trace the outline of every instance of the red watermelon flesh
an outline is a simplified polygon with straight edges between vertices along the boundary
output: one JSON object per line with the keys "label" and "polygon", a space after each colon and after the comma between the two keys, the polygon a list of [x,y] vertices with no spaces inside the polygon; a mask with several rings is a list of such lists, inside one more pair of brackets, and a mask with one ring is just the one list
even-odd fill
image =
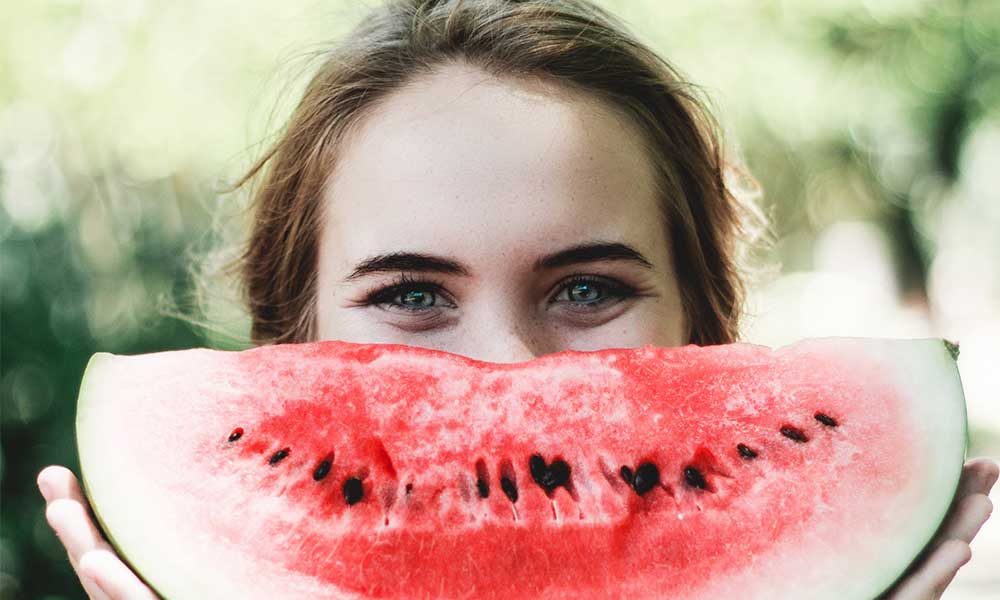
{"label": "red watermelon flesh", "polygon": [[610,349],[594,352],[566,351],[517,364],[488,363],[423,348],[338,342],[270,346],[236,353],[199,349],[128,357],[98,354],[89,363],[79,395],[77,430],[84,484],[96,514],[118,551],[147,582],[166,598],[604,598],[872,598],[893,582],[934,534],[955,491],[965,452],[965,407],[954,358],[941,340],[831,339],[806,341],[777,350],[746,344],[707,347]]}

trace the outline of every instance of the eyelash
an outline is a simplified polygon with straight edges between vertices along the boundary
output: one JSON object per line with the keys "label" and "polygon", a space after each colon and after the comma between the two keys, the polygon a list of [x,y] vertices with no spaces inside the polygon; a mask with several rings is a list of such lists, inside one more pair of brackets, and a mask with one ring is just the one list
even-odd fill
{"label": "eyelash", "polygon": [[[425,313],[438,307],[423,307],[413,308],[394,302],[396,297],[407,291],[420,291],[438,295],[444,290],[444,283],[428,278],[414,278],[404,273],[397,276],[391,284],[370,290],[366,293],[362,302],[365,305],[375,305],[392,304],[404,311],[413,314]],[[564,290],[581,283],[599,285],[606,293],[600,300],[589,302],[563,302],[572,306],[579,307],[571,310],[584,311],[592,311],[614,299],[623,300],[637,295],[636,289],[623,283],[609,279],[577,273],[569,276],[559,288],[559,295]]]}
{"label": "eyelash", "polygon": [[592,284],[599,286],[605,293],[601,299],[591,302],[579,302],[567,301],[568,306],[575,307],[571,310],[584,311],[594,311],[606,304],[624,300],[638,295],[636,289],[619,281],[613,279],[588,275],[580,273],[576,273],[569,276],[560,286],[557,295],[579,283]]}
{"label": "eyelash", "polygon": [[380,288],[374,288],[366,293],[362,302],[365,305],[397,304],[402,310],[412,313],[422,313],[432,308],[409,308],[393,302],[396,296],[402,292],[414,290],[438,294],[444,289],[444,283],[435,280],[427,279],[413,278],[404,273],[397,276],[392,283]]}

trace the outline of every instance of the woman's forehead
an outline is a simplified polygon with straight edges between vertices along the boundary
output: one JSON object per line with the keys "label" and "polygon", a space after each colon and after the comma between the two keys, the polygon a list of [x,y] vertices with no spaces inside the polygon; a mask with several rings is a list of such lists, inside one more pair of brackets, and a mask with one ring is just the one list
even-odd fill
{"label": "woman's forehead", "polygon": [[543,251],[592,239],[619,240],[659,254],[663,230],[650,163],[636,126],[614,110],[584,94],[554,94],[531,84],[496,80],[481,72],[455,67],[394,93],[366,118],[341,147],[335,173],[329,178],[325,201],[324,243],[335,244],[345,259],[400,250],[402,246],[467,254],[476,251],[492,256],[515,247]]}

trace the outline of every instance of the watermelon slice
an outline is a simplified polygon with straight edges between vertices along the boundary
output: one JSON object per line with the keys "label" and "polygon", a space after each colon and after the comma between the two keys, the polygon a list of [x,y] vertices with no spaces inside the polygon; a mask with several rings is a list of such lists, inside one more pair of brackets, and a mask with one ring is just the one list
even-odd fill
{"label": "watermelon slice", "polygon": [[737,598],[871,598],[890,586],[925,546],[943,519],[957,486],[966,446],[965,404],[952,348],[940,340],[830,339],[804,341],[778,350],[746,344],[707,347],[610,349],[593,352],[564,351],[517,364],[488,363],[423,348],[338,342],[269,346],[236,353],[198,349],[126,357],[97,353],[87,367],[78,400],[77,433],[84,485],[97,517],[120,554],[159,594],[174,600],[209,598]]}

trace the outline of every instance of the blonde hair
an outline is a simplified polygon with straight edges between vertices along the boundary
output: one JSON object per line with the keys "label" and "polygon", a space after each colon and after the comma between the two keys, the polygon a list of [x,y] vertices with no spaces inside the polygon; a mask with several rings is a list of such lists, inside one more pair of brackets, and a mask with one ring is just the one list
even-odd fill
{"label": "blonde hair", "polygon": [[322,191],[345,133],[381,98],[450,62],[463,61],[492,75],[539,78],[591,94],[613,103],[637,122],[655,165],[664,224],[670,244],[691,343],[706,345],[736,341],[746,292],[743,261],[766,223],[750,192],[736,188],[737,178],[754,183],[744,172],[724,159],[718,126],[694,86],[685,82],[675,69],[630,33],[617,18],[588,0],[390,0],[367,15],[347,38],[327,52],[279,138],[233,187],[250,187],[254,210],[248,239],[231,267],[240,275],[242,298],[250,312],[252,341],[256,344],[312,341],[315,336],[315,302]]}

